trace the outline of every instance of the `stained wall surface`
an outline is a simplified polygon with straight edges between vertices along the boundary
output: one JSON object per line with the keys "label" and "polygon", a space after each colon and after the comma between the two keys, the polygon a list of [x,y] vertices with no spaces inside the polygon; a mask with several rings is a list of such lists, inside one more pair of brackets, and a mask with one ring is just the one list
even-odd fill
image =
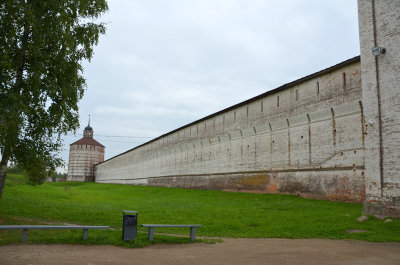
{"label": "stained wall surface", "polygon": [[[387,215],[400,217],[400,0],[358,0],[359,13],[360,40],[362,79],[363,87],[362,96],[365,107],[366,157],[366,192],[367,196],[364,205],[364,214]],[[373,57],[372,47],[382,47],[386,49],[386,53]]]}
{"label": "stained wall surface", "polygon": [[253,191],[271,193],[287,193],[316,198],[360,202],[365,199],[364,170],[364,148],[365,144],[364,133],[363,105],[361,99],[361,74],[359,56],[337,65],[293,82],[192,123],[106,161],[96,166],[96,182],[133,184],[159,186],[211,189]]}

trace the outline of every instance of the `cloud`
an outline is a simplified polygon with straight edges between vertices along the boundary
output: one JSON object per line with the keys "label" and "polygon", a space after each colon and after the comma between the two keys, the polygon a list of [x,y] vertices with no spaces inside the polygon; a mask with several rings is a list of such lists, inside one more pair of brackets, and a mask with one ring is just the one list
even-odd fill
{"label": "cloud", "polygon": [[[210,0],[194,1],[172,0],[167,1],[157,0],[109,0],[110,12],[101,19],[108,23],[106,35],[102,36],[91,63],[83,63],[88,86],[80,107],[82,129],[87,123],[87,114],[92,113],[92,125],[97,135],[157,136],[286,83],[330,66],[359,54],[357,11],[356,1],[341,0],[333,1],[298,0]],[[106,159],[123,150],[124,143],[107,142]],[[67,160],[68,152],[64,152],[63,157]],[[132,147],[128,142],[126,150]]]}

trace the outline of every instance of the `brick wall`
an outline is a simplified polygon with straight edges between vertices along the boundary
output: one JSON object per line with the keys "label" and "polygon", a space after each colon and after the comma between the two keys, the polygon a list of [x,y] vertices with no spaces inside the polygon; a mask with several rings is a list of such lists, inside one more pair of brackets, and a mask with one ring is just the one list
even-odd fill
{"label": "brick wall", "polygon": [[[358,0],[359,16],[360,38],[362,79],[363,89],[362,94],[366,124],[365,130],[366,136],[366,151],[365,160],[366,170],[365,174],[366,182],[366,199],[364,205],[364,213],[369,214],[388,215],[400,217],[400,1],[396,0]],[[386,47],[386,53],[377,57],[373,56],[371,51],[374,46]]]}
{"label": "brick wall", "polygon": [[100,146],[90,145],[82,145],[76,144],[70,146],[69,159],[67,181],[94,181],[94,164],[96,164],[104,161],[104,147]]}
{"label": "brick wall", "polygon": [[263,192],[299,194],[303,196],[326,199],[361,202],[365,197],[364,174],[364,160],[363,107],[361,101],[361,75],[359,59],[353,58],[347,62],[287,85],[178,129],[155,140],[104,162],[96,166],[96,181],[104,183],[120,183],[193,188],[239,190]]}

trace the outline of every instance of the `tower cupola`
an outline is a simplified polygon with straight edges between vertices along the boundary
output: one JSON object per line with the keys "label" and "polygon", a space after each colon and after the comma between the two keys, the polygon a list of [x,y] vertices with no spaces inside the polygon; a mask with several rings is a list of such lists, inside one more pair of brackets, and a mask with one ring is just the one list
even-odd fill
{"label": "tower cupola", "polygon": [[91,126],[90,125],[90,114],[89,116],[89,120],[88,124],[85,128],[84,130],[83,137],[88,137],[93,138],[93,130]]}

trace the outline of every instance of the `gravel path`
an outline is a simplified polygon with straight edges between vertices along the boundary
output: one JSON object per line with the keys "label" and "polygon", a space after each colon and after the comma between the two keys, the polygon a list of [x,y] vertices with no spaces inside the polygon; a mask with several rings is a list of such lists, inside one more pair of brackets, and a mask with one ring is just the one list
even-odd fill
{"label": "gravel path", "polygon": [[335,264],[349,264],[353,265],[360,264],[377,264],[381,265],[388,264],[400,265],[400,243],[375,243],[360,241],[328,240],[317,239],[224,239],[224,243],[210,244],[199,243],[179,245],[157,245],[141,249],[129,249],[112,246],[50,245],[12,245],[0,247],[0,264],[52,264],[65,265],[73,264],[98,265],[105,264],[109,265],[118,264],[164,265],[197,264],[206,265],[227,264],[238,265],[267,264],[322,264],[326,265]]}

